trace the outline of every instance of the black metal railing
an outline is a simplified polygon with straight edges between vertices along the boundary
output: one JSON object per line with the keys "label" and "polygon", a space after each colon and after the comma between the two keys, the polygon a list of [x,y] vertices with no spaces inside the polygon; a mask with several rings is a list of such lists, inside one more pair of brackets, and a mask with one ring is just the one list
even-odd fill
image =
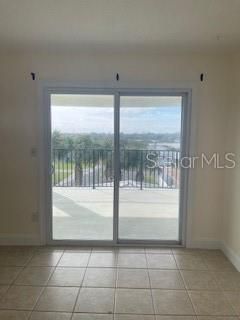
{"label": "black metal railing", "polygon": [[[52,185],[56,187],[113,187],[114,179],[114,172],[113,149],[88,149],[87,148],[74,150],[66,149],[52,149]],[[119,174],[120,180],[120,187],[139,188],[178,188],[179,184],[179,161],[180,155],[179,151],[173,150],[138,150],[120,149],[120,170]]]}

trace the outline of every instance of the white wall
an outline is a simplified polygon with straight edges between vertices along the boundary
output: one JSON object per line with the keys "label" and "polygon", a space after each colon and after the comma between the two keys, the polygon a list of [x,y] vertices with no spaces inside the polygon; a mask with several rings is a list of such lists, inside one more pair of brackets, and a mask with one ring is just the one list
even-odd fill
{"label": "white wall", "polygon": [[[37,242],[39,238],[39,223],[32,221],[32,213],[38,210],[39,194],[38,160],[31,157],[31,147],[38,147],[38,141],[37,137],[39,121],[37,112],[39,80],[56,81],[77,81],[81,85],[91,85],[111,87],[115,86],[128,87],[172,87],[181,86],[194,87],[193,102],[193,128],[191,136],[192,150],[199,155],[203,151],[209,154],[216,152],[223,153],[225,147],[226,111],[229,107],[229,98],[231,75],[231,62],[226,56],[208,55],[174,55],[119,53],[103,53],[61,54],[19,54],[1,55],[0,61],[1,132],[1,191],[0,212],[1,216],[0,231],[0,240],[5,243],[19,239],[26,239]],[[210,168],[194,170],[192,174],[191,194],[189,216],[189,238],[193,246],[218,246],[221,239],[221,226],[224,208],[224,171]],[[198,78],[203,71],[207,74],[205,81],[201,83]],[[36,72],[37,81],[31,81],[30,72]],[[114,75],[117,71],[120,75],[120,82],[116,84]]]}
{"label": "white wall", "polygon": [[231,83],[231,102],[227,111],[228,121],[228,126],[225,128],[227,137],[226,146],[226,151],[235,153],[236,167],[231,170],[225,170],[225,206],[222,233],[223,248],[228,256],[233,261],[240,271],[240,94],[239,96],[240,88],[240,54],[233,56],[232,63],[232,69],[233,79]]}

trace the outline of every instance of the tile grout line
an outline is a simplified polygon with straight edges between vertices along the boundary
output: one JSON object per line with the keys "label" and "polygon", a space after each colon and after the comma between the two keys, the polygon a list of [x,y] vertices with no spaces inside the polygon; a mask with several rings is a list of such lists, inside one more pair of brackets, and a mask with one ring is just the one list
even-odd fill
{"label": "tile grout line", "polygon": [[[34,266],[29,265],[32,259],[30,259],[28,262],[19,273],[15,279],[13,285],[16,286],[24,286],[39,287],[39,286],[43,287],[47,287],[48,285],[49,280],[51,277],[56,268],[57,264],[56,265],[56,266]],[[45,285],[41,285],[25,284],[17,284],[16,282],[19,277],[24,270],[28,268],[33,268],[31,269],[38,268],[51,268],[52,270],[47,281]],[[61,250],[62,251],[62,255],[60,257],[58,261],[59,262],[64,252],[65,251]],[[33,258],[34,254],[33,254],[32,258]],[[37,249],[36,252],[34,253],[37,253]]]}
{"label": "tile grout line", "polygon": [[[8,284],[8,288],[6,292],[7,292],[12,285],[14,285],[14,280],[15,282],[19,275],[26,267],[27,269],[28,265],[32,259],[32,257],[30,257],[29,261],[24,265],[26,266],[21,266],[21,270],[15,279],[13,280],[11,284]],[[47,285],[54,271],[57,267],[60,260],[62,256],[66,251],[67,250],[60,250],[63,251],[56,266],[54,267],[52,272],[47,282]],[[207,270],[194,270],[197,271],[204,271],[212,273],[214,273],[214,271],[210,270],[207,267]],[[180,273],[180,274],[183,279],[182,273],[181,271],[186,269],[179,269],[178,265],[176,264],[177,265],[177,269]],[[28,310],[24,310],[30,313],[29,317],[31,317],[32,312],[35,310],[33,309],[32,311]],[[87,265],[87,266],[84,273],[83,279],[81,284],[84,283],[83,282],[88,265]],[[220,285],[219,289],[223,292],[225,297],[225,292],[224,290]],[[117,278],[116,276],[115,285],[115,294],[116,292],[117,282]],[[186,288],[184,278],[183,281],[185,289],[184,290],[188,292]],[[148,277],[149,275],[148,260],[147,262],[147,265]],[[88,264],[91,256],[92,251],[92,249],[88,260]],[[198,319],[199,319],[199,315],[193,315]],[[176,263],[176,261],[175,256],[173,254],[173,257]],[[80,292],[82,285],[81,285],[78,292]],[[39,299],[42,294],[43,293],[41,293],[38,299],[36,300],[40,300]],[[233,308],[235,315],[235,309],[234,309],[231,304],[232,310]],[[75,302],[75,306],[76,304],[78,296],[77,297]],[[192,302],[192,301],[190,297],[189,297],[191,304]],[[136,269],[134,268],[125,268],[128,269]],[[73,317],[73,313],[72,311],[72,315],[71,319]],[[229,302],[228,297],[226,300]],[[194,306],[193,305],[193,310],[195,310]],[[6,309],[9,310],[13,310],[15,309]],[[204,257],[202,257],[202,260],[204,260]],[[150,287],[151,291],[152,291],[151,285]],[[145,258],[146,256],[146,250],[145,253]],[[233,291],[231,290],[225,290],[228,291]],[[48,311],[51,312],[56,312],[54,311]],[[156,268],[154,268],[158,270],[160,269]],[[216,279],[214,281],[218,282]],[[64,286],[59,286],[62,287],[66,287]],[[138,269],[142,269],[144,268],[140,268]],[[222,272],[224,271],[220,271],[218,272]],[[210,291],[212,290],[208,290],[206,291]],[[115,271],[118,271],[118,267],[117,270]],[[20,310],[15,310],[17,311],[19,311]],[[47,287],[47,286],[48,285],[44,286]],[[117,257],[118,259],[118,254]],[[98,267],[101,268],[103,267]],[[149,281],[150,283],[150,278]],[[156,318],[156,313],[155,316]]]}
{"label": "tile grout line", "polygon": [[[0,303],[3,300],[5,296],[13,286],[15,281],[20,274],[32,259],[34,255],[35,251],[37,251],[36,247],[30,254],[30,256],[27,262],[22,266],[11,266],[15,268],[17,267],[21,268],[21,269],[14,279],[8,284],[8,287],[6,291],[2,297],[0,299]],[[7,268],[12,267],[10,266],[4,266]],[[29,320],[30,318],[30,314],[28,318]]]}
{"label": "tile grout line", "polygon": [[[239,316],[239,315],[237,311],[233,305],[231,301],[227,296],[224,290],[223,293],[223,294],[229,304],[230,305],[232,310],[233,310],[234,316],[240,317]],[[239,291],[234,291],[237,293],[239,293]]]}
{"label": "tile grout line", "polygon": [[116,276],[115,283],[114,294],[113,309],[112,319],[114,320],[115,318],[116,302],[117,289],[118,279],[118,261],[119,253],[117,250],[116,255],[117,255],[116,258],[117,256],[116,261]]}
{"label": "tile grout line", "polygon": [[86,274],[87,270],[90,260],[90,259],[92,255],[93,248],[92,247],[88,258],[88,259],[85,270],[83,276],[81,284],[78,290],[78,291],[74,305],[72,311],[72,315],[70,316],[70,320],[72,320],[74,315],[74,313],[77,303],[82,287],[83,282]]}
{"label": "tile grout line", "polygon": [[[35,310],[36,307],[44,291],[47,286],[47,285],[43,287],[42,286],[42,290],[39,296],[36,301],[36,302],[33,307],[31,311],[30,312],[30,316],[29,314],[28,320],[31,320],[32,315]],[[48,285],[48,283],[50,279],[50,278],[55,270],[56,270],[57,266],[63,255],[65,251],[66,250],[63,250],[61,255],[58,260],[58,261],[53,269],[51,274],[47,282]],[[30,262],[29,260],[28,267]]]}
{"label": "tile grout line", "polygon": [[151,282],[150,278],[148,261],[147,256],[146,249],[144,249],[145,256],[147,269],[148,279],[150,288],[151,298],[153,311],[154,315],[154,319],[156,320],[156,312],[153,298],[153,294]]}
{"label": "tile grout line", "polygon": [[192,306],[193,310],[195,314],[195,316],[194,314],[195,318],[197,317],[197,313],[193,303],[190,296],[185,284],[184,278],[182,277],[181,270],[180,270],[178,265],[177,262],[177,261],[174,254],[173,253],[173,258],[176,264],[177,268],[178,271],[183,282],[183,283],[185,290],[185,291]]}

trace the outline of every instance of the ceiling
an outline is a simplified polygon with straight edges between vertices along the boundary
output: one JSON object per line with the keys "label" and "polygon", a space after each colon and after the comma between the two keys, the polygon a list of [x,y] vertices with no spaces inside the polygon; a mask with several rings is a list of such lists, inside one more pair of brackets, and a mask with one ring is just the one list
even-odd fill
{"label": "ceiling", "polygon": [[45,49],[87,49],[148,50],[234,50],[240,47],[240,0],[0,0],[0,48],[5,49]]}

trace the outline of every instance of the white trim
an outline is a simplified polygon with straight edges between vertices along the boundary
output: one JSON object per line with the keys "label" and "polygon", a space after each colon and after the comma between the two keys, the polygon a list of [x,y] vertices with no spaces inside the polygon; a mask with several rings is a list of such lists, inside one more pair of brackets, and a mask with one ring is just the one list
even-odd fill
{"label": "white trim", "polygon": [[40,241],[41,245],[47,245],[47,232],[46,227],[47,223],[46,220],[47,216],[46,193],[45,188],[46,184],[45,169],[45,136],[44,131],[45,133],[44,122],[44,107],[45,103],[44,98],[44,86],[40,81],[38,89],[38,120],[39,118],[38,125],[38,167],[39,171],[38,175],[39,187],[38,203],[39,219],[39,233]]}
{"label": "white trim", "polygon": [[223,252],[226,256],[236,268],[239,272],[240,270],[240,256],[238,255],[229,247],[223,242],[222,241],[221,248]]}
{"label": "white trim", "polygon": [[[85,85],[77,83],[68,83],[49,81],[39,81],[39,116],[40,121],[39,130],[39,173],[40,193],[39,198],[40,232],[41,244],[43,245],[49,242],[48,235],[47,218],[48,206],[47,202],[48,198],[46,194],[46,166],[45,162],[46,144],[46,129],[44,124],[46,120],[46,113],[45,115],[46,107],[46,92],[52,92],[60,90],[61,92],[73,93],[77,92],[84,93],[85,89],[88,93],[91,90],[102,93],[107,92],[112,94],[118,92],[122,93],[149,94],[173,93],[188,94],[189,98],[188,102],[191,108],[190,123],[188,124],[191,128],[191,133],[190,137],[186,137],[188,143],[188,149],[193,155],[196,147],[196,121],[197,123],[196,114],[197,110],[196,103],[196,98],[199,86],[200,85],[194,82],[190,83],[178,83],[174,85],[159,84],[157,88],[145,88],[129,86],[128,88],[119,86],[120,87],[106,87],[104,88],[98,87],[93,84],[87,87]],[[188,214],[189,212],[193,213],[192,207],[193,199],[192,195],[193,189],[191,186],[193,180],[193,172],[190,171],[187,178],[185,194],[186,196],[183,217],[182,215],[183,232],[185,235],[182,239],[182,244],[185,245],[191,242],[192,217]]]}
{"label": "white trim", "polygon": [[1,246],[8,245],[21,246],[36,245],[40,245],[40,240],[36,235],[28,234],[0,234],[0,244]]}
{"label": "white trim", "polygon": [[[194,215],[196,211],[195,206],[195,199],[196,177],[196,170],[190,169],[188,173],[188,183],[187,187],[188,189],[187,193],[186,206],[186,215],[185,246],[190,247],[199,246],[200,244],[205,245],[206,241],[210,241],[205,239],[206,240],[197,243],[193,240],[193,236],[192,232],[193,228]],[[190,156],[196,155],[197,149],[197,143],[198,129],[197,125],[198,121],[198,113],[200,109],[199,102],[199,96],[200,88],[199,83],[192,83],[191,87],[191,108],[190,127],[190,131],[191,135],[189,141],[189,150]]]}

